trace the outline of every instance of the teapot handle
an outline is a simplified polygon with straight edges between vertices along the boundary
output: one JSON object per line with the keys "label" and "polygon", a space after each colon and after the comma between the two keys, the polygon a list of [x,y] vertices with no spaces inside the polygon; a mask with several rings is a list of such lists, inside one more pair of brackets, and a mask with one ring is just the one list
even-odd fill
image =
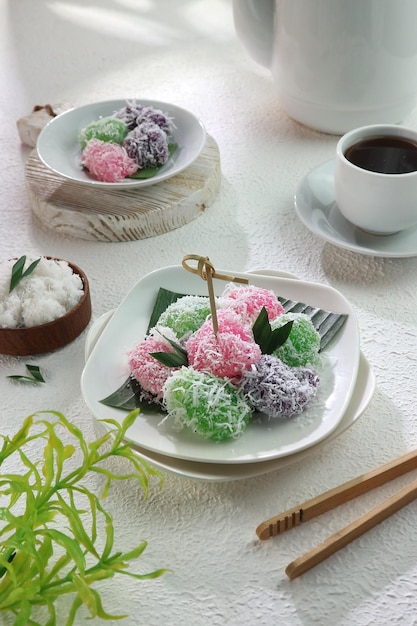
{"label": "teapot handle", "polygon": [[255,61],[264,66],[269,68],[272,55],[275,15],[275,0],[233,0],[233,14],[235,29],[239,37],[250,55]]}

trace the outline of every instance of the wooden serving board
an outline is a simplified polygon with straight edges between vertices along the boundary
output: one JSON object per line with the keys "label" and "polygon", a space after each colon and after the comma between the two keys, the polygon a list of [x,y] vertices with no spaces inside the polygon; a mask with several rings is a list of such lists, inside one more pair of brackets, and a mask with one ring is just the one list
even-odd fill
{"label": "wooden serving board", "polygon": [[220,153],[217,144],[211,136],[207,135],[206,143],[200,156],[186,169],[170,179],[141,189],[121,190],[110,190],[91,188],[87,186],[67,180],[47,168],[40,160],[35,149],[31,152],[26,165],[26,180],[32,211],[44,225],[61,233],[83,239],[107,242],[119,242],[136,240],[162,234],[182,226],[199,216],[215,199],[219,191],[221,183]]}

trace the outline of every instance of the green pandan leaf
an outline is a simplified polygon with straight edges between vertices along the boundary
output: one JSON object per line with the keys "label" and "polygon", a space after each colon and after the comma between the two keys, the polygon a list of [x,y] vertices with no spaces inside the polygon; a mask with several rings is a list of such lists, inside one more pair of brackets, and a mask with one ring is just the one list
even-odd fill
{"label": "green pandan leaf", "polygon": [[129,178],[134,179],[146,179],[150,178],[154,176],[160,171],[161,167],[151,167],[147,168],[144,168],[139,170],[135,173],[129,176]]}
{"label": "green pandan leaf", "polygon": [[258,315],[258,316],[253,325],[252,329],[254,337],[255,342],[260,346],[263,353],[262,346],[264,346],[269,340],[271,332],[271,328],[269,322],[268,315],[264,306]]}
{"label": "green pandan leaf", "polygon": [[187,352],[181,345],[174,341],[170,339],[161,333],[161,335],[173,348],[175,352],[174,353],[161,351],[162,352],[154,352],[148,353],[164,365],[168,367],[173,368],[184,366],[188,366],[188,357]]}
{"label": "green pandan leaf", "polygon": [[281,327],[277,328],[272,331],[269,343],[267,347],[268,349],[268,354],[272,354],[276,349],[284,344],[288,338],[291,332],[293,324],[293,321],[289,321]]}
{"label": "green pandan leaf", "polygon": [[12,268],[12,272],[9,287],[9,293],[17,286],[23,277],[27,276],[32,273],[42,258],[40,258],[32,262],[24,272],[24,266],[26,262],[26,256],[24,255],[18,259],[15,263]]}
{"label": "green pandan leaf", "polygon": [[46,382],[40,370],[39,366],[35,365],[27,364],[25,365],[28,371],[31,375],[36,381],[44,383]]}
{"label": "green pandan leaf", "polygon": [[304,303],[279,297],[278,299],[281,303],[285,312],[302,313],[306,314],[310,319],[321,340],[320,345],[320,351],[323,351],[328,344],[337,334],[344,324],[347,319],[348,315],[336,313],[313,307]]}
{"label": "green pandan leaf", "polygon": [[165,311],[169,305],[175,302],[186,294],[179,294],[163,288],[160,288],[158,291],[150,318],[147,330],[147,334],[149,333],[150,329],[154,327],[157,323],[160,317]]}
{"label": "green pandan leaf", "polygon": [[255,341],[260,347],[262,354],[271,354],[279,347],[283,345],[289,336],[292,328],[293,322],[291,321],[276,329],[272,330],[265,307],[262,308],[252,328]]}
{"label": "green pandan leaf", "polygon": [[148,353],[162,364],[169,368],[175,368],[183,366],[188,366],[188,359],[184,359],[184,357],[177,353],[166,352],[160,351],[162,352],[154,352]]}
{"label": "green pandan leaf", "polygon": [[100,401],[104,405],[114,408],[130,411],[137,408],[144,409],[148,412],[161,412],[161,406],[155,403],[150,402],[145,399],[142,399],[143,391],[140,385],[133,377],[129,376],[118,389],[108,396]]}
{"label": "green pandan leaf", "polygon": [[30,375],[29,376],[21,375],[10,375],[6,377],[10,379],[23,382],[38,383],[44,383],[46,382],[40,370],[39,366],[27,364],[24,364]]}

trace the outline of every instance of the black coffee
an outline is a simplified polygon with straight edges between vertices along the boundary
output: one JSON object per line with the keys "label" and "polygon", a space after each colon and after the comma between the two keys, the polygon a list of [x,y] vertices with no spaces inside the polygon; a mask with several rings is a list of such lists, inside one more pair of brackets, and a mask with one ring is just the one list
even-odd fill
{"label": "black coffee", "polygon": [[402,174],[415,171],[417,170],[417,143],[405,138],[385,136],[381,136],[362,140],[348,148],[345,153],[345,157],[352,163],[360,168],[375,172],[389,174]]}

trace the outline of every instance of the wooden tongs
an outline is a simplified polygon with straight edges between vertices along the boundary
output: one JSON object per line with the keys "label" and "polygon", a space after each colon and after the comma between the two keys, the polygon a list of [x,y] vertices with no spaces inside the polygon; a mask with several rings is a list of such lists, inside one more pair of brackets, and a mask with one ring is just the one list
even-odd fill
{"label": "wooden tongs", "polygon": [[[263,540],[276,536],[361,495],[412,470],[417,468],[417,449],[399,457],[303,503],[263,522],[256,529],[258,537]],[[417,478],[400,490],[346,526],[329,537],[323,542],[289,564],[285,571],[290,579],[298,577],[331,555],[387,518],[417,497]]]}

